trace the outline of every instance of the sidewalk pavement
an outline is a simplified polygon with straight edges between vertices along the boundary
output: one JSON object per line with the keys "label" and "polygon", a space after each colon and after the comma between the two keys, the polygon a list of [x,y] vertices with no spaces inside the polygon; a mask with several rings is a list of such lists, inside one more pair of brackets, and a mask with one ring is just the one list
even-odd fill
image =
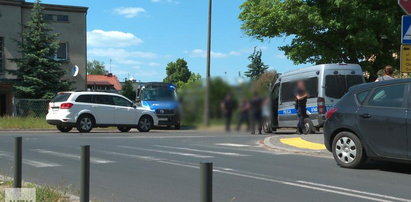
{"label": "sidewalk pavement", "polygon": [[292,134],[288,134],[284,135],[284,134],[275,135],[268,137],[264,139],[264,145],[270,149],[283,151],[300,154],[304,154],[332,158],[332,154],[325,148],[323,141],[323,134],[318,133],[316,134],[302,135]]}

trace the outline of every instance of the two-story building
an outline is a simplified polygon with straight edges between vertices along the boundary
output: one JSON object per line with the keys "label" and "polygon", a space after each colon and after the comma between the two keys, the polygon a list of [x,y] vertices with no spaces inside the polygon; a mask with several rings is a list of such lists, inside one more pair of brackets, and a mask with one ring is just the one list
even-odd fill
{"label": "two-story building", "polygon": [[[60,47],[54,57],[59,60],[63,61],[61,68],[65,69],[67,73],[64,79],[69,80],[74,82],[73,87],[78,90],[86,90],[86,85],[87,45],[86,17],[88,8],[86,7],[59,5],[43,4],[45,11],[44,17],[53,31],[52,32],[59,34]],[[13,87],[16,77],[5,70],[17,70],[17,65],[9,59],[17,58],[21,58],[21,54],[17,45],[16,41],[21,40],[20,32],[24,31],[23,25],[29,22],[31,10],[34,4],[23,0],[0,0],[0,116],[12,114]],[[73,74],[73,70],[78,66],[78,74]]]}

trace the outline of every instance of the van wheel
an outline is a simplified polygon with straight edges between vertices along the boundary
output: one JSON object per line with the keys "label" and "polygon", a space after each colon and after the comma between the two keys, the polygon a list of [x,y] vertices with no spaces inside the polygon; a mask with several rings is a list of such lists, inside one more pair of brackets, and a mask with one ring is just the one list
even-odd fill
{"label": "van wheel", "polygon": [[264,133],[271,133],[273,132],[270,120],[269,118],[265,118],[263,124],[263,129]]}
{"label": "van wheel", "polygon": [[56,126],[59,131],[62,132],[66,132],[64,133],[71,131],[73,127],[69,126],[58,125]]}
{"label": "van wheel", "polygon": [[311,134],[315,133],[315,129],[313,124],[311,120],[309,119],[311,118],[305,118],[304,121],[304,128],[303,133],[306,134]]}
{"label": "van wheel", "polygon": [[117,127],[120,132],[124,132],[125,133],[130,131],[132,129],[129,127],[119,126]]}
{"label": "van wheel", "polygon": [[78,119],[76,125],[77,130],[82,133],[87,133],[91,131],[94,126],[94,119],[91,115],[87,115],[81,115]]}
{"label": "van wheel", "polygon": [[137,129],[141,132],[149,132],[153,126],[153,121],[151,117],[146,115],[141,117],[138,123]]}
{"label": "van wheel", "polygon": [[332,147],[332,151],[334,158],[339,166],[347,168],[358,168],[364,163],[366,159],[366,155],[363,148],[361,141],[356,135],[350,132],[343,131],[337,134],[333,140]]}

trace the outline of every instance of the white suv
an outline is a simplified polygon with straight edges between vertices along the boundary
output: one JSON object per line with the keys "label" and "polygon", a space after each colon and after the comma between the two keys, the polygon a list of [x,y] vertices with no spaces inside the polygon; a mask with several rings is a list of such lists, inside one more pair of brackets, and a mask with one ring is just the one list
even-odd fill
{"label": "white suv", "polygon": [[69,132],[73,127],[77,128],[79,132],[90,132],[95,127],[101,127],[116,126],[122,132],[128,132],[132,128],[136,128],[141,132],[148,132],[154,125],[158,125],[158,117],[154,112],[143,108],[136,107],[130,100],[123,96],[114,93],[92,92],[60,92],[49,104],[49,109],[46,118],[47,122],[52,125],[56,125],[58,130],[62,132]]}

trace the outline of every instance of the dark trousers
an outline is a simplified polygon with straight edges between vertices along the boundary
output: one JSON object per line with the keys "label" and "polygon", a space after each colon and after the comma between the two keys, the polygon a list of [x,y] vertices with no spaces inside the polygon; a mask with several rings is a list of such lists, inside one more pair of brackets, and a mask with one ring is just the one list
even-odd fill
{"label": "dark trousers", "polygon": [[262,130],[263,120],[261,115],[255,115],[252,117],[251,126],[251,133],[254,134],[255,134],[255,125],[258,124],[258,131],[260,135],[262,132]]}
{"label": "dark trousers", "polygon": [[228,133],[231,129],[231,121],[232,115],[231,113],[227,113],[223,116],[225,116],[225,129]]}
{"label": "dark trousers", "polygon": [[248,113],[241,113],[237,126],[236,130],[237,129],[238,132],[240,129],[242,124],[245,123],[246,123],[247,129],[248,132],[250,130],[249,115]]}
{"label": "dark trousers", "polygon": [[297,127],[299,132],[302,133],[304,130],[304,120],[307,116],[306,112],[306,108],[298,108],[297,110],[298,122]]}

